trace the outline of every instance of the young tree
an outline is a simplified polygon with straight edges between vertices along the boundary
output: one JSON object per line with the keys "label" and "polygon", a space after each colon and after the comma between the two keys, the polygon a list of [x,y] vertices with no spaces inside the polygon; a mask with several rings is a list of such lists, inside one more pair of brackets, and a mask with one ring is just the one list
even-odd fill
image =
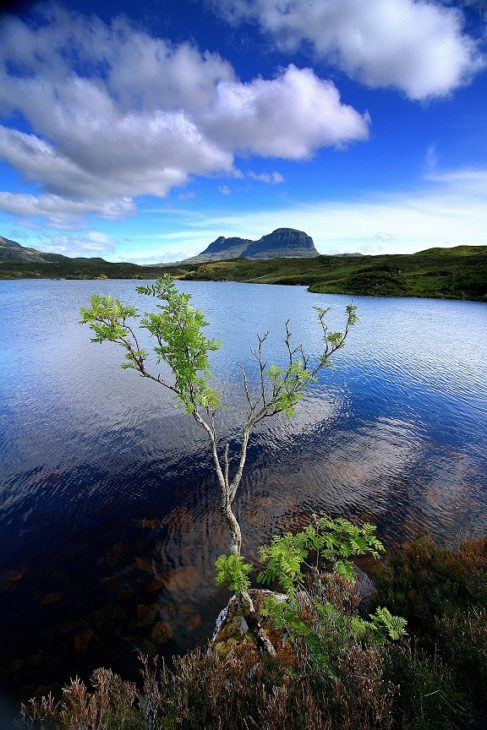
{"label": "young tree", "polygon": [[[241,428],[237,465],[232,474],[230,468],[229,442],[225,442],[222,449],[217,429],[216,416],[221,407],[220,393],[210,386],[211,375],[209,353],[219,349],[220,343],[215,339],[205,337],[203,331],[207,324],[203,312],[191,305],[191,294],[178,292],[171,277],[167,275],[154,284],[136,287],[138,293],[153,296],[163,303],[157,305],[157,312],[149,312],[141,317],[135,307],[122,304],[120,300],[109,296],[92,295],[90,307],[81,309],[82,323],[89,325],[94,334],[92,341],[100,343],[107,341],[115,342],[125,350],[124,368],[135,369],[142,377],[147,378],[170,390],[207,436],[214,468],[220,488],[221,511],[231,534],[230,552],[239,558],[242,542],[241,530],[232,508],[243,475],[250,435],[257,424],[265,419],[281,413],[290,418],[298,401],[303,398],[306,386],[315,379],[319,371],[330,365],[333,354],[344,346],[348,333],[357,320],[356,307],[350,304],[346,308],[346,319],[343,332],[331,332],[326,323],[327,308],[315,307],[322,333],[321,353],[313,363],[300,344],[294,346],[288,320],[285,325],[286,366],[268,365],[264,358],[264,348],[269,332],[257,336],[257,345],[251,352],[256,361],[258,374],[257,394],[253,394],[245,368],[240,364],[244,393],[247,405],[245,418]],[[148,368],[149,353],[141,347],[134,323],[149,332],[154,342],[153,350],[159,362],[163,361],[169,365],[173,377],[171,382]]]}

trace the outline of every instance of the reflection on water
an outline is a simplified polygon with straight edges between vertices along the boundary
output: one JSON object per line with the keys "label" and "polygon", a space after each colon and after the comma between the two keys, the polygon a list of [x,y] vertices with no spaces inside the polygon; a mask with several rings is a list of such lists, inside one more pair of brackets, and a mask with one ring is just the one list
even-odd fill
{"label": "reflection on water", "polygon": [[[206,638],[226,595],[214,587],[212,566],[216,556],[226,548],[227,536],[218,511],[218,496],[203,436],[163,389],[117,367],[121,357],[115,348],[90,344],[88,331],[78,325],[79,309],[93,292],[112,293],[140,304],[132,282],[19,282],[0,282],[0,346],[3,357],[0,384],[0,536],[1,679],[11,696],[26,695],[104,663],[127,672],[136,666],[135,648],[172,654]],[[395,299],[354,298],[361,318],[335,368],[322,374],[291,423],[279,418],[258,429],[251,442],[247,470],[237,502],[248,556],[274,531],[300,524],[315,510],[376,521],[381,535],[390,542],[428,526],[440,541],[483,533],[487,511],[487,404],[485,306],[477,303]],[[237,360],[252,368],[249,352],[257,331],[271,330],[270,357],[279,362],[283,321],[290,315],[296,337],[314,352],[319,334],[312,305],[333,305],[336,326],[349,297],[308,294],[303,288],[193,282],[180,284],[206,312],[212,334],[222,339],[223,347],[214,357],[215,380],[230,404],[221,421],[222,434],[236,439],[242,412]]]}

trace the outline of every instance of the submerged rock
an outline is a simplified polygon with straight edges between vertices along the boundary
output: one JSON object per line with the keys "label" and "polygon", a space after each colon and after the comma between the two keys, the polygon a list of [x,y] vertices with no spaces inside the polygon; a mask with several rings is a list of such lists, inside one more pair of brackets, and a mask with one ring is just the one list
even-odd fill
{"label": "submerged rock", "polygon": [[168,640],[172,638],[172,632],[169,626],[162,621],[158,621],[154,626],[151,633],[151,639],[155,644],[160,645],[165,644]]}

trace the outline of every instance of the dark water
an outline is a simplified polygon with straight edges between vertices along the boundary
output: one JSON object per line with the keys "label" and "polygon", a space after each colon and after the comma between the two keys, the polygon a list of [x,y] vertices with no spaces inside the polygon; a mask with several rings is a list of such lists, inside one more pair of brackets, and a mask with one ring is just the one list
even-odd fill
{"label": "dark water", "polygon": [[[135,647],[170,654],[205,638],[227,596],[214,588],[212,567],[215,557],[225,549],[227,537],[218,512],[217,493],[203,433],[172,402],[171,395],[158,386],[118,367],[122,357],[115,346],[90,344],[89,331],[78,324],[80,306],[87,303],[90,293],[111,293],[149,308],[155,303],[135,295],[132,281],[0,281],[0,612],[0,675],[6,697],[25,696],[104,663],[129,673],[136,664]],[[237,502],[248,555],[274,531],[297,524],[315,510],[376,521],[381,536],[390,543],[427,526],[441,542],[485,533],[487,510],[487,307],[480,303],[355,297],[360,319],[334,369],[325,371],[298,408],[294,421],[272,420],[252,438],[247,469]],[[270,329],[269,359],[281,360],[283,323],[290,315],[293,330],[309,351],[316,352],[319,332],[311,307],[333,305],[333,321],[338,327],[348,296],[312,295],[297,287],[193,282],[179,284],[207,314],[211,333],[223,341],[213,360],[216,384],[227,396],[228,407],[221,422],[221,434],[235,440],[242,407],[240,376],[236,360],[251,366],[249,351],[256,333]]]}

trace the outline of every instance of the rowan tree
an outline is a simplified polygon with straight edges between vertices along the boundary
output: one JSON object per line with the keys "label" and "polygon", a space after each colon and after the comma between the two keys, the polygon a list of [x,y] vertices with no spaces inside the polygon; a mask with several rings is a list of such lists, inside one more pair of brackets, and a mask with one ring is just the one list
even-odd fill
{"label": "rowan tree", "polygon": [[[107,341],[114,342],[126,352],[122,368],[134,369],[143,377],[151,380],[172,392],[188,414],[207,435],[214,470],[220,489],[220,506],[231,535],[230,553],[240,556],[242,543],[241,529],[233,510],[233,504],[243,475],[250,436],[257,425],[265,419],[274,417],[281,413],[290,418],[308,386],[322,369],[328,367],[334,354],[343,347],[350,330],[357,320],[356,307],[351,304],[346,307],[344,330],[340,332],[329,330],[326,319],[329,308],[314,307],[321,330],[320,354],[312,359],[300,344],[294,345],[288,319],[285,325],[284,347],[288,361],[282,368],[265,360],[265,346],[269,331],[257,336],[256,346],[251,351],[257,367],[257,387],[251,387],[248,375],[243,365],[239,363],[246,406],[246,414],[240,428],[240,439],[237,454],[231,455],[229,442],[218,433],[218,415],[223,406],[221,395],[211,384],[210,353],[220,348],[220,341],[205,336],[204,331],[208,324],[202,311],[193,306],[190,294],[178,291],[171,276],[167,275],[153,284],[137,286],[137,293],[154,297],[158,300],[157,311],[141,315],[134,306],[123,304],[117,297],[92,295],[90,307],[81,308],[82,324],[88,324],[93,333],[92,341],[100,343]],[[168,379],[152,369],[149,360],[149,352],[140,345],[141,329],[149,332],[158,364],[164,362],[169,366],[172,376]],[[236,467],[231,469],[231,456],[236,456]]]}

